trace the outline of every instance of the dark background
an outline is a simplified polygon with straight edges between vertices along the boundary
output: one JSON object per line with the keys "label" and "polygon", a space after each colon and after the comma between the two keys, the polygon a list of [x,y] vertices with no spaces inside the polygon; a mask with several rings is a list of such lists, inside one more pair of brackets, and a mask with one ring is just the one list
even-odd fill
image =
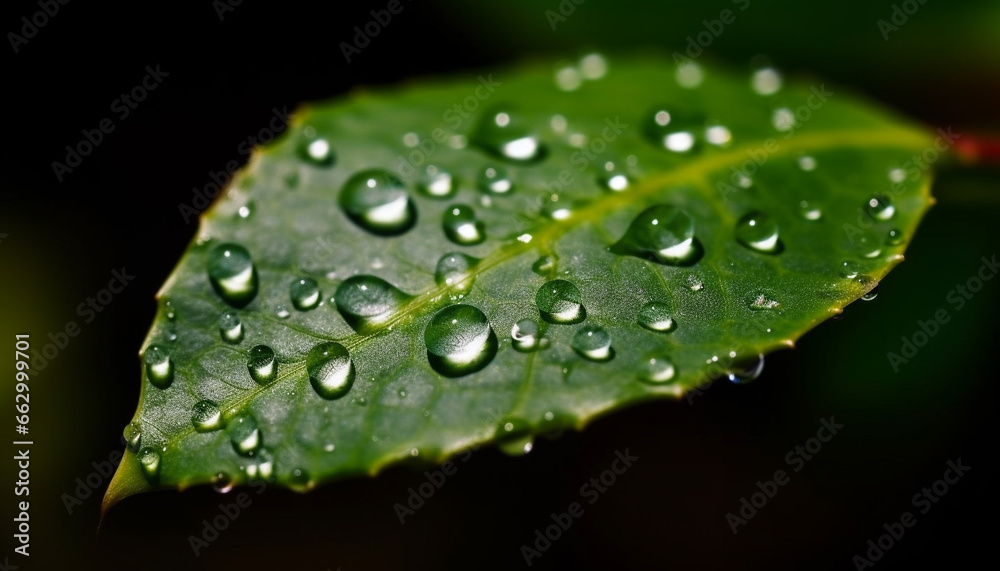
{"label": "dark background", "polygon": [[[584,2],[553,32],[543,14],[558,1],[498,3],[410,2],[349,65],[338,47],[387,2],[322,7],[289,1],[269,4],[245,1],[219,19],[211,1],[166,5],[69,2],[16,53],[4,45],[5,151],[0,159],[0,292],[5,340],[28,331],[36,347],[72,319],[83,329],[32,382],[31,559],[12,556],[13,494],[2,494],[4,556],[21,569],[363,569],[522,568],[519,548],[571,502],[581,500],[578,487],[610,466],[616,449],[640,457],[531,568],[852,569],[852,558],[911,506],[911,496],[941,477],[948,461],[959,458],[972,469],[874,565],[881,570],[937,565],[959,568],[994,559],[998,423],[996,373],[998,281],[991,281],[959,312],[946,299],[947,292],[976,273],[981,259],[1000,253],[997,174],[943,162],[934,192],[938,200],[907,252],[907,261],[887,278],[876,301],[855,304],[802,339],[797,349],[769,356],[763,377],[748,386],[718,383],[691,401],[654,403],[618,412],[562,439],[538,441],[532,454],[514,459],[490,448],[478,451],[402,526],[392,510],[425,476],[401,467],[373,479],[340,482],[303,495],[273,488],[258,496],[197,559],[186,540],[237,496],[200,489],[143,494],[122,502],[100,522],[100,499],[108,480],[69,514],[61,499],[121,445],[120,432],[134,410],[139,390],[137,351],[156,310],[153,296],[195,234],[196,223],[184,224],[176,208],[232,160],[246,161],[237,146],[267,125],[273,109],[340,95],[355,87],[500,66],[543,55],[573,58],[590,49],[681,48],[730,2]],[[891,17],[892,3],[857,1],[817,4],[755,1],[712,43],[703,60],[747,70],[751,56],[764,52],[789,75],[813,74],[899,110],[932,128],[952,126],[961,133],[1000,131],[1000,11],[994,2],[927,2],[885,41],[875,22]],[[832,416],[845,427],[734,537],[724,517],[778,469],[788,469],[784,454],[816,434],[820,418]],[[157,64],[169,75],[61,184],[49,165],[112,111],[109,104]],[[940,307],[953,319],[896,374],[885,357]],[[137,278],[86,325],[74,309],[123,266]],[[9,2],[3,7],[2,31],[20,33],[21,19],[40,10],[35,2]],[[0,462],[3,482],[14,482],[13,461]],[[13,388],[3,383],[3,403],[13,402]]]}

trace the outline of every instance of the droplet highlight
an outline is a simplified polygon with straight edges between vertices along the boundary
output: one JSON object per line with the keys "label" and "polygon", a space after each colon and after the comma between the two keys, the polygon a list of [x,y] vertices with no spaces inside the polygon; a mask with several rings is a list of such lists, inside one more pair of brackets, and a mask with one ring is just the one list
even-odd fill
{"label": "droplet highlight", "polygon": [[237,244],[225,243],[217,246],[211,251],[208,257],[208,275],[213,288],[221,298],[234,307],[243,307],[252,301],[258,292],[258,276],[250,254],[245,248]]}
{"label": "droplet highlight", "polygon": [[553,324],[573,324],[581,322],[586,318],[586,310],[582,300],[582,295],[577,285],[565,280],[558,279],[547,282],[538,289],[535,299],[536,304],[543,319]]}
{"label": "droplet highlight", "polygon": [[357,173],[348,179],[341,190],[340,205],[349,218],[360,227],[378,235],[390,236],[402,234],[408,230],[415,224],[417,217],[416,207],[411,199],[405,183],[387,171],[379,169],[371,169]]}
{"label": "droplet highlight", "polygon": [[432,318],[425,329],[424,338],[429,363],[440,374],[451,377],[463,376],[481,370],[493,359],[497,351],[498,344],[496,336],[485,314],[477,308],[469,305],[457,304],[440,309]]}
{"label": "droplet highlight", "polygon": [[355,369],[350,354],[344,346],[336,342],[325,342],[316,345],[308,354],[306,363],[309,379],[313,388],[320,397],[327,400],[332,400],[340,398],[347,394],[352,386],[355,378]]}

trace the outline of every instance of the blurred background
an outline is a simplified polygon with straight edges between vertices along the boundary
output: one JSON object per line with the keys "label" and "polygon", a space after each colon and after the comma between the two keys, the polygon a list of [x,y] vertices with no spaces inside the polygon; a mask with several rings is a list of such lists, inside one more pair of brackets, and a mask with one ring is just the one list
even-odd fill
{"label": "blurred background", "polygon": [[[915,514],[917,523],[873,564],[881,570],[940,565],[958,568],[992,558],[995,533],[998,417],[995,351],[1000,280],[989,281],[958,310],[949,297],[999,251],[1000,177],[993,171],[943,161],[934,192],[938,199],[907,252],[907,260],[884,281],[877,300],[857,303],[804,337],[796,349],[769,355],[763,376],[748,386],[718,383],[688,401],[654,403],[622,411],[557,440],[541,440],[526,457],[512,458],[490,448],[478,451],[402,526],[393,511],[426,476],[402,467],[373,479],[348,481],[301,495],[282,490],[247,491],[253,502],[196,557],[188,542],[240,492],[221,495],[207,489],[156,492],[129,498],[100,521],[100,499],[108,482],[99,468],[122,449],[121,430],[134,412],[139,390],[138,350],[155,313],[154,295],[195,234],[196,222],[185,223],[176,208],[232,161],[246,162],[240,145],[268,124],[274,110],[341,95],[364,85],[389,85],[446,73],[485,72],[536,57],[574,58],[595,49],[611,55],[639,49],[682,50],[727,8],[737,15],[709,44],[698,60],[747,71],[752,57],[764,54],[790,77],[815,77],[899,111],[932,128],[952,126],[957,133],[1000,134],[1000,4],[994,1],[692,1],[511,0],[501,3],[401,0],[403,8],[349,64],[340,50],[389,0],[327,5],[216,0],[172,5],[116,2],[88,3],[9,1],[2,8],[6,143],[0,162],[0,299],[4,342],[13,344],[14,333],[30,333],[34,350],[43,347],[72,320],[80,329],[31,380],[31,557],[14,555],[15,462],[0,462],[8,496],[1,498],[4,568],[37,569],[517,569],[526,565],[519,549],[580,495],[579,487],[611,466],[616,450],[627,450],[638,459],[531,567],[536,568],[849,569],[905,510]],[[735,536],[725,518],[777,471],[789,468],[784,456],[816,434],[823,417],[845,425]],[[50,164],[112,112],[111,105],[157,65],[168,75],[60,183]],[[952,318],[897,372],[886,358],[941,308]],[[911,500],[958,459],[971,469],[921,515]],[[91,314],[77,310],[124,268],[136,278]],[[0,384],[5,409],[14,401],[13,361],[9,345],[1,362],[9,380]]]}

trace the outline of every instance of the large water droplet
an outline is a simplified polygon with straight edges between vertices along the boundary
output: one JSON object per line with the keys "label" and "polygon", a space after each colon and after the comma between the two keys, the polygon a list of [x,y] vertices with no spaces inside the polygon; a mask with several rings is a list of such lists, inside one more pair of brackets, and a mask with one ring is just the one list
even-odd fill
{"label": "large water droplet", "polygon": [[653,301],[646,304],[640,309],[637,319],[638,323],[643,327],[650,330],[660,332],[666,332],[673,331],[676,327],[676,323],[670,313],[670,308],[666,302]]}
{"label": "large water droplet", "polygon": [[232,446],[237,453],[243,456],[252,456],[262,446],[262,435],[254,418],[250,416],[242,416],[229,422],[228,433]]}
{"label": "large water droplet", "polygon": [[226,302],[235,307],[242,307],[251,302],[258,292],[258,276],[250,255],[246,249],[238,244],[225,243],[217,246],[211,251],[208,257],[208,273],[210,281],[214,289]]}
{"label": "large water droplet", "polygon": [[275,379],[277,375],[277,365],[274,351],[269,347],[265,345],[259,345],[252,348],[249,353],[248,364],[247,364],[250,375],[257,383],[263,385],[268,383]]}
{"label": "large water droplet", "polygon": [[483,169],[478,180],[478,187],[484,192],[492,194],[509,194],[513,189],[513,182],[506,170],[500,167],[494,167],[490,166]]}
{"label": "large water droplet", "polygon": [[676,374],[676,370],[671,360],[665,356],[655,356],[645,359],[641,364],[639,378],[646,382],[656,384],[667,383],[675,379]]}
{"label": "large water droplet", "polygon": [[879,220],[889,220],[895,215],[895,207],[893,206],[889,197],[885,195],[877,195],[870,198],[865,205],[870,215]]}
{"label": "large water droplet", "polygon": [[448,253],[441,257],[437,263],[435,271],[435,281],[440,286],[450,288],[459,293],[465,293],[470,290],[474,281],[473,270],[479,259],[460,253]]}
{"label": "large water droplet", "polygon": [[129,449],[133,452],[137,452],[141,444],[141,429],[139,423],[133,422],[127,425],[123,431],[123,436]]}
{"label": "large water droplet", "polygon": [[167,351],[160,347],[155,345],[150,345],[146,350],[144,354],[144,359],[147,376],[151,383],[158,388],[163,389],[167,388],[172,382],[174,374],[173,369],[173,364]]}
{"label": "large water droplet", "polygon": [[762,372],[764,367],[764,355],[760,353],[757,357],[745,362],[739,363],[726,372],[726,376],[730,382],[741,384],[750,382],[758,378]]}
{"label": "large water droplet", "polygon": [[743,245],[750,249],[763,253],[776,254],[783,250],[783,246],[779,238],[777,222],[768,215],[758,212],[751,212],[744,216],[737,222],[735,230],[736,239]]}
{"label": "large water droplet", "polygon": [[511,338],[513,348],[520,352],[531,352],[544,347],[542,335],[539,325],[535,320],[529,319],[522,319],[513,325],[511,331]]}
{"label": "large water droplet", "polygon": [[644,131],[647,137],[657,145],[675,153],[686,153],[696,149],[698,145],[697,135],[705,126],[705,116],[690,110],[663,105],[653,108],[648,114],[644,126]]}
{"label": "large water droplet", "polygon": [[569,281],[558,279],[547,282],[538,289],[535,299],[536,304],[543,319],[551,323],[560,324],[572,324],[582,322],[586,317],[586,310],[582,302],[582,295],[578,287]]}
{"label": "large water droplet", "polygon": [[412,297],[380,278],[367,275],[352,276],[340,284],[335,293],[335,300],[338,310],[347,322],[358,332],[365,333],[388,321],[397,310]]}
{"label": "large water droplet", "polygon": [[571,341],[571,347],[580,355],[588,360],[600,362],[607,361],[614,357],[614,349],[611,347],[612,341],[610,334],[604,329],[598,326],[587,325],[580,328],[575,334]]}
{"label": "large water droplet", "polygon": [[544,148],[538,136],[532,133],[530,127],[520,115],[509,110],[494,110],[484,113],[477,125],[471,141],[500,157],[517,162],[533,161],[541,158],[544,154]]}
{"label": "large water droplet", "polygon": [[339,398],[347,394],[353,384],[355,376],[355,370],[350,354],[344,346],[336,342],[325,342],[315,345],[307,357],[306,364],[310,382],[316,393],[324,399],[331,400]]}
{"label": "large water droplet", "polygon": [[379,169],[371,169],[359,172],[349,178],[344,185],[340,195],[340,204],[349,218],[361,227],[376,234],[385,235],[398,235],[412,227],[417,217],[416,207],[411,200],[405,183],[387,171]]}
{"label": "large water droplet", "polygon": [[631,255],[669,265],[689,266],[695,263],[701,258],[703,251],[701,245],[694,236],[694,222],[688,214],[681,210],[669,205],[655,205],[640,213],[630,225],[623,237],[611,247],[611,251],[621,255]]}
{"label": "large water droplet", "polygon": [[436,371],[445,376],[454,377],[472,373],[485,367],[494,357],[497,351],[497,340],[487,317],[479,309],[468,305],[458,304],[443,308],[435,314],[426,327],[424,337],[429,362]]}
{"label": "large water droplet", "polygon": [[191,420],[194,427],[197,432],[208,432],[216,430],[222,427],[222,416],[221,411],[217,404],[210,400],[201,400],[193,406]]}
{"label": "large water droplet", "polygon": [[293,305],[296,309],[304,311],[317,307],[321,298],[321,293],[317,282],[311,278],[301,278],[292,282],[290,286],[290,297]]}
{"label": "large water droplet", "polygon": [[154,483],[158,480],[160,468],[161,460],[160,454],[150,447],[144,447],[138,454],[138,458],[142,471],[149,482]]}
{"label": "large water droplet", "polygon": [[244,331],[241,319],[236,313],[230,312],[226,312],[221,317],[219,322],[220,334],[223,340],[228,343],[235,344],[241,342],[244,336]]}
{"label": "large water droplet", "polygon": [[453,242],[460,245],[472,245],[480,243],[485,240],[486,235],[483,223],[477,219],[476,213],[470,206],[459,204],[448,207],[443,216],[442,227],[447,237]]}

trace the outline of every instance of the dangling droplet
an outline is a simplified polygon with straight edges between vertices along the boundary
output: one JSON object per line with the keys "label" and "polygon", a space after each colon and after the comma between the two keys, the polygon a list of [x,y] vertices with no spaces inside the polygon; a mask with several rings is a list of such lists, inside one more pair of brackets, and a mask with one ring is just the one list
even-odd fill
{"label": "dangling droplet", "polygon": [[474,282],[473,270],[479,259],[460,253],[447,253],[439,259],[435,271],[435,282],[440,286],[449,288],[458,293],[467,293],[471,288]]}
{"label": "dangling droplet", "polygon": [[491,167],[484,168],[479,177],[478,186],[482,191],[491,194],[509,194],[513,189],[513,182],[506,170],[500,167]]}
{"label": "dangling droplet", "polygon": [[156,345],[151,345],[146,350],[144,354],[144,359],[147,376],[151,383],[158,388],[163,389],[169,387],[173,379],[173,364],[167,351]]}
{"label": "dangling droplet", "polygon": [[139,424],[135,422],[132,422],[126,426],[123,432],[123,436],[126,442],[128,449],[133,452],[137,452],[139,450],[141,443],[141,429]]}
{"label": "dangling droplet", "polygon": [[419,182],[418,187],[422,194],[431,198],[447,198],[454,195],[457,189],[451,174],[432,165],[426,168],[426,173]]}
{"label": "dangling droplet", "polygon": [[224,472],[217,472],[212,478],[212,487],[217,493],[224,494],[228,493],[233,489],[234,485],[233,479],[229,475]]}
{"label": "dangling droplet", "polygon": [[415,224],[417,217],[416,207],[411,199],[405,183],[387,171],[379,169],[370,169],[356,173],[345,182],[340,195],[340,205],[351,220],[364,229],[376,234],[389,236],[403,234]]}
{"label": "dangling droplet", "polygon": [[657,301],[653,301],[646,304],[640,309],[637,319],[638,323],[643,327],[652,331],[663,332],[669,332],[676,329],[676,323],[672,317],[667,303]]}
{"label": "dangling droplet", "polygon": [[670,359],[665,356],[657,356],[647,358],[642,362],[639,376],[641,380],[649,383],[656,384],[667,383],[675,379],[676,373],[675,367]]}
{"label": "dangling droplet", "polygon": [[861,296],[862,301],[870,301],[874,300],[877,296],[879,292],[879,285],[876,284],[873,288]]}
{"label": "dangling droplet", "polygon": [[467,205],[457,204],[450,207],[445,211],[442,222],[443,229],[447,237],[453,242],[460,245],[473,245],[485,241],[486,235],[483,223],[477,219],[475,211]]}
{"label": "dangling droplet", "polygon": [[249,353],[248,364],[248,369],[251,377],[259,384],[264,385],[275,379],[277,375],[277,364],[275,360],[275,353],[271,348],[265,345],[259,345],[252,348]]}
{"label": "dangling droplet", "polygon": [[535,298],[536,304],[543,319],[553,324],[574,324],[583,321],[586,317],[586,310],[582,302],[582,295],[578,287],[569,281],[558,279],[547,282],[538,289]]}
{"label": "dangling droplet", "polygon": [[242,456],[251,456],[263,445],[261,433],[254,418],[250,416],[242,416],[229,422],[228,433],[232,446],[236,452]]}
{"label": "dangling droplet", "polygon": [[193,406],[191,420],[194,427],[197,432],[208,432],[216,430],[222,427],[222,414],[217,404],[210,400],[201,400]]}
{"label": "dangling droplet", "polygon": [[138,459],[144,475],[149,482],[154,483],[158,480],[161,460],[160,454],[150,447],[144,447],[138,454]]}
{"label": "dangling droplet", "polygon": [[498,342],[487,317],[476,307],[460,304],[456,304],[444,308],[437,312],[425,328],[424,337],[429,362],[436,371],[445,376],[456,377],[472,373],[482,369],[493,359],[497,351]]}
{"label": "dangling droplet", "polygon": [[670,151],[678,153],[686,153],[697,149],[698,145],[697,133],[701,132],[705,124],[705,116],[690,110],[676,108],[672,106],[662,105],[653,108],[648,114],[644,127],[645,134],[653,143]]}
{"label": "dangling droplet", "polygon": [[208,273],[210,281],[214,289],[221,298],[234,307],[242,307],[251,302],[258,292],[258,276],[250,254],[244,247],[231,243],[225,243],[217,246],[211,251],[208,257]]}
{"label": "dangling droplet", "polygon": [[290,286],[290,297],[293,305],[296,309],[304,311],[310,310],[318,306],[321,296],[318,284],[313,278],[301,278],[292,282]]}
{"label": "dangling droplet", "polygon": [[511,334],[512,345],[514,349],[520,352],[531,352],[543,347],[541,331],[537,322],[531,319],[523,319],[512,325]]}
{"label": "dangling droplet", "polygon": [[355,371],[351,357],[347,349],[338,342],[325,342],[315,345],[307,357],[306,364],[310,382],[313,388],[320,397],[329,400],[341,398],[348,393],[354,381]]}
{"label": "dangling droplet", "polygon": [[265,448],[261,448],[256,452],[254,461],[247,466],[247,475],[250,480],[254,481],[273,482],[274,478],[274,459],[270,451]]}
{"label": "dangling droplet", "polygon": [[340,284],[335,293],[335,301],[338,310],[347,322],[359,333],[367,333],[388,321],[399,308],[412,297],[380,278],[368,275],[352,276]]}
{"label": "dangling droplet", "polygon": [[604,329],[598,326],[587,325],[580,328],[575,334],[571,342],[571,346],[578,354],[587,359],[592,361],[601,362],[608,361],[614,357],[614,351],[611,345],[612,341],[610,334]]}
{"label": "dangling droplet", "polygon": [[899,245],[903,243],[904,239],[902,231],[896,228],[894,228],[889,230],[886,241],[887,245],[894,246]]}
{"label": "dangling droplet", "polygon": [[622,255],[630,255],[655,261],[666,265],[687,266],[695,263],[702,257],[703,249],[694,235],[694,222],[688,214],[681,210],[669,205],[657,205],[646,209],[635,218],[622,238],[610,248],[612,252]]}
{"label": "dangling droplet", "polygon": [[895,207],[893,206],[889,197],[885,195],[875,195],[866,202],[866,208],[871,216],[879,220],[889,220],[895,215]]}
{"label": "dangling droplet", "polygon": [[515,112],[505,110],[495,111],[488,111],[480,118],[472,137],[472,141],[495,155],[512,161],[523,162],[538,160],[544,155],[544,148],[538,136],[532,133],[525,121]]}
{"label": "dangling droplet", "polygon": [[743,245],[752,250],[763,253],[774,254],[779,253],[784,249],[778,235],[778,227],[776,221],[768,215],[758,212],[751,212],[742,217],[736,224],[735,234],[738,241]]}
{"label": "dangling droplet", "polygon": [[726,376],[731,383],[742,384],[750,382],[758,378],[762,372],[764,367],[764,358],[763,354],[759,354],[756,358],[746,362],[738,364],[726,372]]}
{"label": "dangling droplet", "polygon": [[321,167],[329,167],[333,165],[335,161],[335,156],[328,140],[313,136],[304,138],[300,145],[299,150],[300,157],[307,162],[313,165]]}
{"label": "dangling droplet", "polygon": [[242,341],[244,334],[243,324],[238,314],[231,312],[226,312],[220,317],[219,325],[221,338],[227,343],[236,344]]}

